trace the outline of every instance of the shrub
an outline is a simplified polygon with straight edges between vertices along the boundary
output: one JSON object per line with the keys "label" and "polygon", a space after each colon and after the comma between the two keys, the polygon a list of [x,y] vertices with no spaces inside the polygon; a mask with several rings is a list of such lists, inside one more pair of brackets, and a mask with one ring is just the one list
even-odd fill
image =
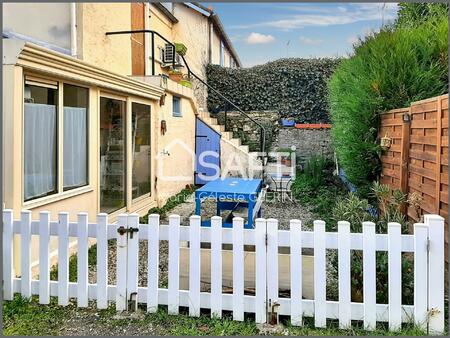
{"label": "shrub", "polygon": [[[310,59],[288,58],[248,68],[225,68],[215,65],[208,65],[207,70],[207,83],[218,90],[238,106],[245,111],[258,111],[271,110],[278,111],[281,117],[294,117],[299,123],[329,123],[329,111],[327,99],[327,81],[340,61],[339,59]],[[208,110],[215,112],[225,109],[225,104],[222,99],[210,91],[208,95]]]}
{"label": "shrub", "polygon": [[441,15],[413,27],[385,27],[378,33],[374,33],[354,45],[354,56],[342,61],[329,81],[329,96],[332,125],[332,134],[335,150],[350,182],[355,184],[364,197],[368,196],[370,184],[378,178],[380,170],[379,149],[377,142],[377,133],[379,121],[379,113],[390,109],[408,106],[411,102],[447,93],[448,75],[448,16]]}
{"label": "shrub", "polygon": [[[371,221],[376,223],[376,233],[387,233],[387,226],[388,222],[397,222],[401,224],[403,233],[408,233],[409,225],[402,213],[400,211],[402,204],[407,202],[406,196],[399,190],[393,190],[387,185],[380,184],[375,182],[372,187],[372,193],[376,199],[378,206],[378,212],[375,214],[370,212],[370,206],[367,200],[363,199],[352,193],[346,197],[337,202],[333,209],[334,229],[332,230],[337,230],[337,222],[343,220],[350,221],[351,232],[362,233],[362,222]],[[387,288],[388,282],[388,257],[387,252],[376,252],[376,269],[377,303],[387,303],[388,299],[388,292]],[[362,302],[363,278],[363,273],[362,269],[363,261],[363,251],[352,250],[352,264],[351,268],[352,294],[353,301]],[[409,257],[403,257],[402,262],[402,292],[404,304],[412,304],[413,300],[413,260]],[[337,266],[336,259],[332,264]]]}

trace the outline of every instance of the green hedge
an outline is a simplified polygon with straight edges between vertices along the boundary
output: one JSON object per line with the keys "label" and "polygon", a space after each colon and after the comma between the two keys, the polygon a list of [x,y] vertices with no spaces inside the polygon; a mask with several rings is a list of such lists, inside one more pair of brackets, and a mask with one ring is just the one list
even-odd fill
{"label": "green hedge", "polygon": [[[212,65],[207,68],[207,82],[218,90],[245,111],[275,110],[279,112],[281,117],[294,117],[298,123],[329,123],[329,112],[327,98],[327,82],[339,62],[339,59],[310,59],[288,58],[249,68],[233,69]],[[208,96],[208,105],[209,111],[216,112],[225,109],[225,105],[221,98],[209,91]]]}
{"label": "green hedge", "polygon": [[336,152],[349,180],[357,186],[364,196],[368,189],[369,183],[377,179],[380,170],[379,149],[377,142],[378,118],[380,112],[408,106],[411,102],[443,94],[448,92],[448,16],[442,16],[438,19],[430,20],[414,27],[386,27],[381,32],[372,35],[356,44],[352,58],[342,61],[329,82],[329,93],[332,125],[332,135]]}

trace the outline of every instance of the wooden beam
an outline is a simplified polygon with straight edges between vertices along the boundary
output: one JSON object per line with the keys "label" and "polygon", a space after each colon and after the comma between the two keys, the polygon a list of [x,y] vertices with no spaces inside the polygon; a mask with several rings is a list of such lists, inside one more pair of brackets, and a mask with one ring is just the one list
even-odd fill
{"label": "wooden beam", "polygon": [[442,124],[442,97],[437,97],[437,114],[436,118],[437,122],[436,127],[436,156],[435,177],[436,185],[435,200],[436,214],[439,214],[440,208],[440,202],[441,180],[441,146]]}

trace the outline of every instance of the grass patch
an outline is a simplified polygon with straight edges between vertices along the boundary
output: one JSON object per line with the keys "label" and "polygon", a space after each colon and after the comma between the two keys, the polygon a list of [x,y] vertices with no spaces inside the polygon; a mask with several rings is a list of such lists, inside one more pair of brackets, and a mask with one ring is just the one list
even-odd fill
{"label": "grass patch", "polygon": [[[56,298],[52,298],[50,305],[39,305],[37,297],[27,300],[17,295],[13,301],[6,301],[3,306],[4,335],[59,335],[71,324],[67,321],[74,315],[74,311],[82,315],[89,324],[89,330],[94,335],[98,332],[108,332],[112,335],[125,335],[129,332],[148,334],[150,327],[151,334],[169,336],[182,336],[186,335],[197,336],[247,336],[261,334],[255,322],[248,318],[242,322],[233,321],[231,315],[227,314],[222,319],[216,318],[211,318],[207,315],[202,315],[198,318],[190,317],[184,312],[177,316],[169,315],[165,306],[160,306],[156,313],[148,314],[139,319],[118,319],[114,317],[116,313],[114,305],[105,310],[97,310],[92,308],[76,309],[73,304],[66,307],[57,306]],[[389,332],[385,324],[379,325],[375,331],[365,331],[359,322],[348,330],[339,330],[337,321],[329,321],[327,328],[315,328],[313,318],[305,318],[303,327],[293,327],[288,321],[282,322],[284,326],[277,330],[271,331],[265,334],[272,335],[337,335],[341,336],[352,335],[356,336],[375,335],[405,335],[412,336],[427,334],[416,326],[409,324],[404,324],[401,330],[397,332]]]}
{"label": "grass patch", "polygon": [[11,335],[50,335],[48,336],[58,335],[58,329],[67,317],[68,312],[57,306],[57,302],[55,298],[52,298],[50,305],[39,305],[37,296],[32,297],[32,299],[28,300],[17,294],[12,301],[4,301],[3,306],[3,334],[8,336]]}

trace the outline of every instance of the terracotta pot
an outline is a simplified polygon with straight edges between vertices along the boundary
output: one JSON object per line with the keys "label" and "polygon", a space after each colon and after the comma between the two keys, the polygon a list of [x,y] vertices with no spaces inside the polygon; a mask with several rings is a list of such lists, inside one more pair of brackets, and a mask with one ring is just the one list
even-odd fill
{"label": "terracotta pot", "polygon": [[169,76],[170,79],[178,83],[179,82],[182,80],[183,76],[183,74],[179,73],[180,74],[176,73],[170,73]]}

